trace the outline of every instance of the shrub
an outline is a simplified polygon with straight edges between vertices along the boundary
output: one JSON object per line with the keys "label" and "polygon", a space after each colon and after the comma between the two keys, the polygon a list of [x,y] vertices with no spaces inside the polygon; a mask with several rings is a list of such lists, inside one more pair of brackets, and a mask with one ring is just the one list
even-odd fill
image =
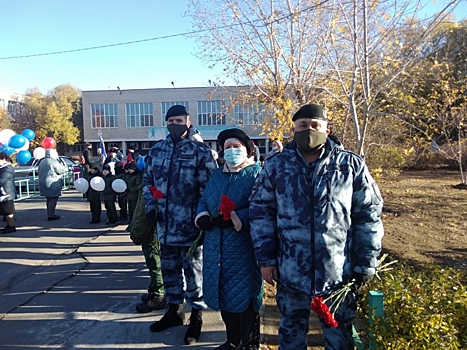
{"label": "shrub", "polygon": [[375,179],[379,180],[383,178],[388,179],[393,179],[399,175],[405,162],[406,155],[402,148],[391,145],[386,145],[382,146],[377,146],[371,147],[365,157],[365,161],[369,167]]}
{"label": "shrub", "polygon": [[[380,278],[372,281],[368,288],[384,292],[384,317],[374,318],[374,323],[363,330],[362,338],[368,340],[367,335],[371,332],[374,336],[374,342],[376,349],[394,350],[401,349],[467,349],[467,289],[461,282],[466,275],[452,268],[445,268],[434,265],[425,265],[418,269],[405,265],[400,265],[389,272],[384,272]],[[368,307],[368,298],[366,294],[360,302],[361,306],[359,318],[368,319],[369,312]]]}

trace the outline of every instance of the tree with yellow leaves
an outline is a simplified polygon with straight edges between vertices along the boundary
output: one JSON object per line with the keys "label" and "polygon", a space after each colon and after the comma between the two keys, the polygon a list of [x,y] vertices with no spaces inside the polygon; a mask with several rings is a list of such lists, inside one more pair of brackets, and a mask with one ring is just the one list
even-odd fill
{"label": "tree with yellow leaves", "polygon": [[74,125],[73,120],[74,115],[80,112],[81,106],[81,91],[68,84],[64,84],[52,89],[47,95],[43,95],[38,89],[31,89],[26,92],[23,102],[27,105],[28,114],[19,122],[24,123],[19,128],[26,126],[33,129],[37,135],[31,143],[31,147],[40,146],[44,137],[52,137],[55,139],[59,153],[63,153],[65,145],[72,145],[79,141],[80,130]]}
{"label": "tree with yellow leaves", "polygon": [[[355,149],[361,155],[366,154],[365,141],[375,115],[381,113],[381,106],[379,102],[395,81],[421,53],[426,45],[429,35],[460,1],[450,1],[438,15],[422,19],[416,18],[431,0],[376,1],[372,0],[216,0],[208,1],[190,0],[191,6],[187,14],[196,30],[196,38],[199,45],[198,55],[210,65],[221,65],[226,76],[236,82],[236,86],[251,86],[250,94],[243,94],[239,103],[264,103],[270,110],[263,125],[263,133],[274,139],[277,134],[288,134],[291,125],[288,116],[301,105],[312,102],[324,105],[330,112],[330,116],[341,125],[352,126]],[[400,36],[412,26],[422,29],[408,37]],[[218,85],[222,85],[222,77],[218,77]],[[350,117],[351,123],[343,122]]]}

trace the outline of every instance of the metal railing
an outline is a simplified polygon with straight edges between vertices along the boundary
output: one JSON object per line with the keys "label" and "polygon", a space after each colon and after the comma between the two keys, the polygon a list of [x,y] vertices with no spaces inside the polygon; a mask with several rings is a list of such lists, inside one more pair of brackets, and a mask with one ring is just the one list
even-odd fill
{"label": "metal railing", "polygon": [[[15,176],[20,178],[14,181],[17,193],[15,201],[23,200],[29,198],[36,197],[40,196],[38,175],[36,169],[26,169],[22,170],[15,170]],[[73,171],[70,169],[66,173],[62,175],[63,183],[62,190],[68,190],[74,188],[74,181],[83,175],[80,171]],[[20,176],[23,173],[27,174],[24,178]],[[29,174],[32,172],[32,175]]]}

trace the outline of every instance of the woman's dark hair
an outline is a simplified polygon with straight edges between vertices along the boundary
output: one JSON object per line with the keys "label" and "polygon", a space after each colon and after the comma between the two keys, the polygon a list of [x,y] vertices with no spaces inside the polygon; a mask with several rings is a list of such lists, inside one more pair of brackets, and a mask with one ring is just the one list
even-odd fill
{"label": "woman's dark hair", "polygon": [[11,162],[11,160],[10,156],[9,156],[5,153],[4,152],[0,152],[0,158],[1,160],[5,160],[9,162]]}

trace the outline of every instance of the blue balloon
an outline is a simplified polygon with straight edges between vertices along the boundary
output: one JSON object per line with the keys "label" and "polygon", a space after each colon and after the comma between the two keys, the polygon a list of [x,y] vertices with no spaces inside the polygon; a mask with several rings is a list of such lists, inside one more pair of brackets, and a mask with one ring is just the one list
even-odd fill
{"label": "blue balloon", "polygon": [[139,171],[143,171],[145,166],[145,161],[146,155],[145,155],[141,157],[137,160],[137,167]]}
{"label": "blue balloon", "polygon": [[23,151],[18,152],[16,157],[17,163],[21,165],[25,164],[30,160],[32,156],[30,152],[26,150],[21,150]]}
{"label": "blue balloon", "polygon": [[33,140],[35,136],[35,132],[33,130],[29,129],[26,129],[22,131],[21,135],[23,136],[30,141],[32,141]]}
{"label": "blue balloon", "polygon": [[15,153],[16,150],[14,148],[7,146],[3,146],[3,148],[2,152],[8,155],[9,156],[10,156],[14,153]]}
{"label": "blue balloon", "polygon": [[27,141],[25,137],[21,135],[17,134],[16,134],[10,138],[8,144],[9,147],[14,148],[19,148],[23,147],[26,143]]}

